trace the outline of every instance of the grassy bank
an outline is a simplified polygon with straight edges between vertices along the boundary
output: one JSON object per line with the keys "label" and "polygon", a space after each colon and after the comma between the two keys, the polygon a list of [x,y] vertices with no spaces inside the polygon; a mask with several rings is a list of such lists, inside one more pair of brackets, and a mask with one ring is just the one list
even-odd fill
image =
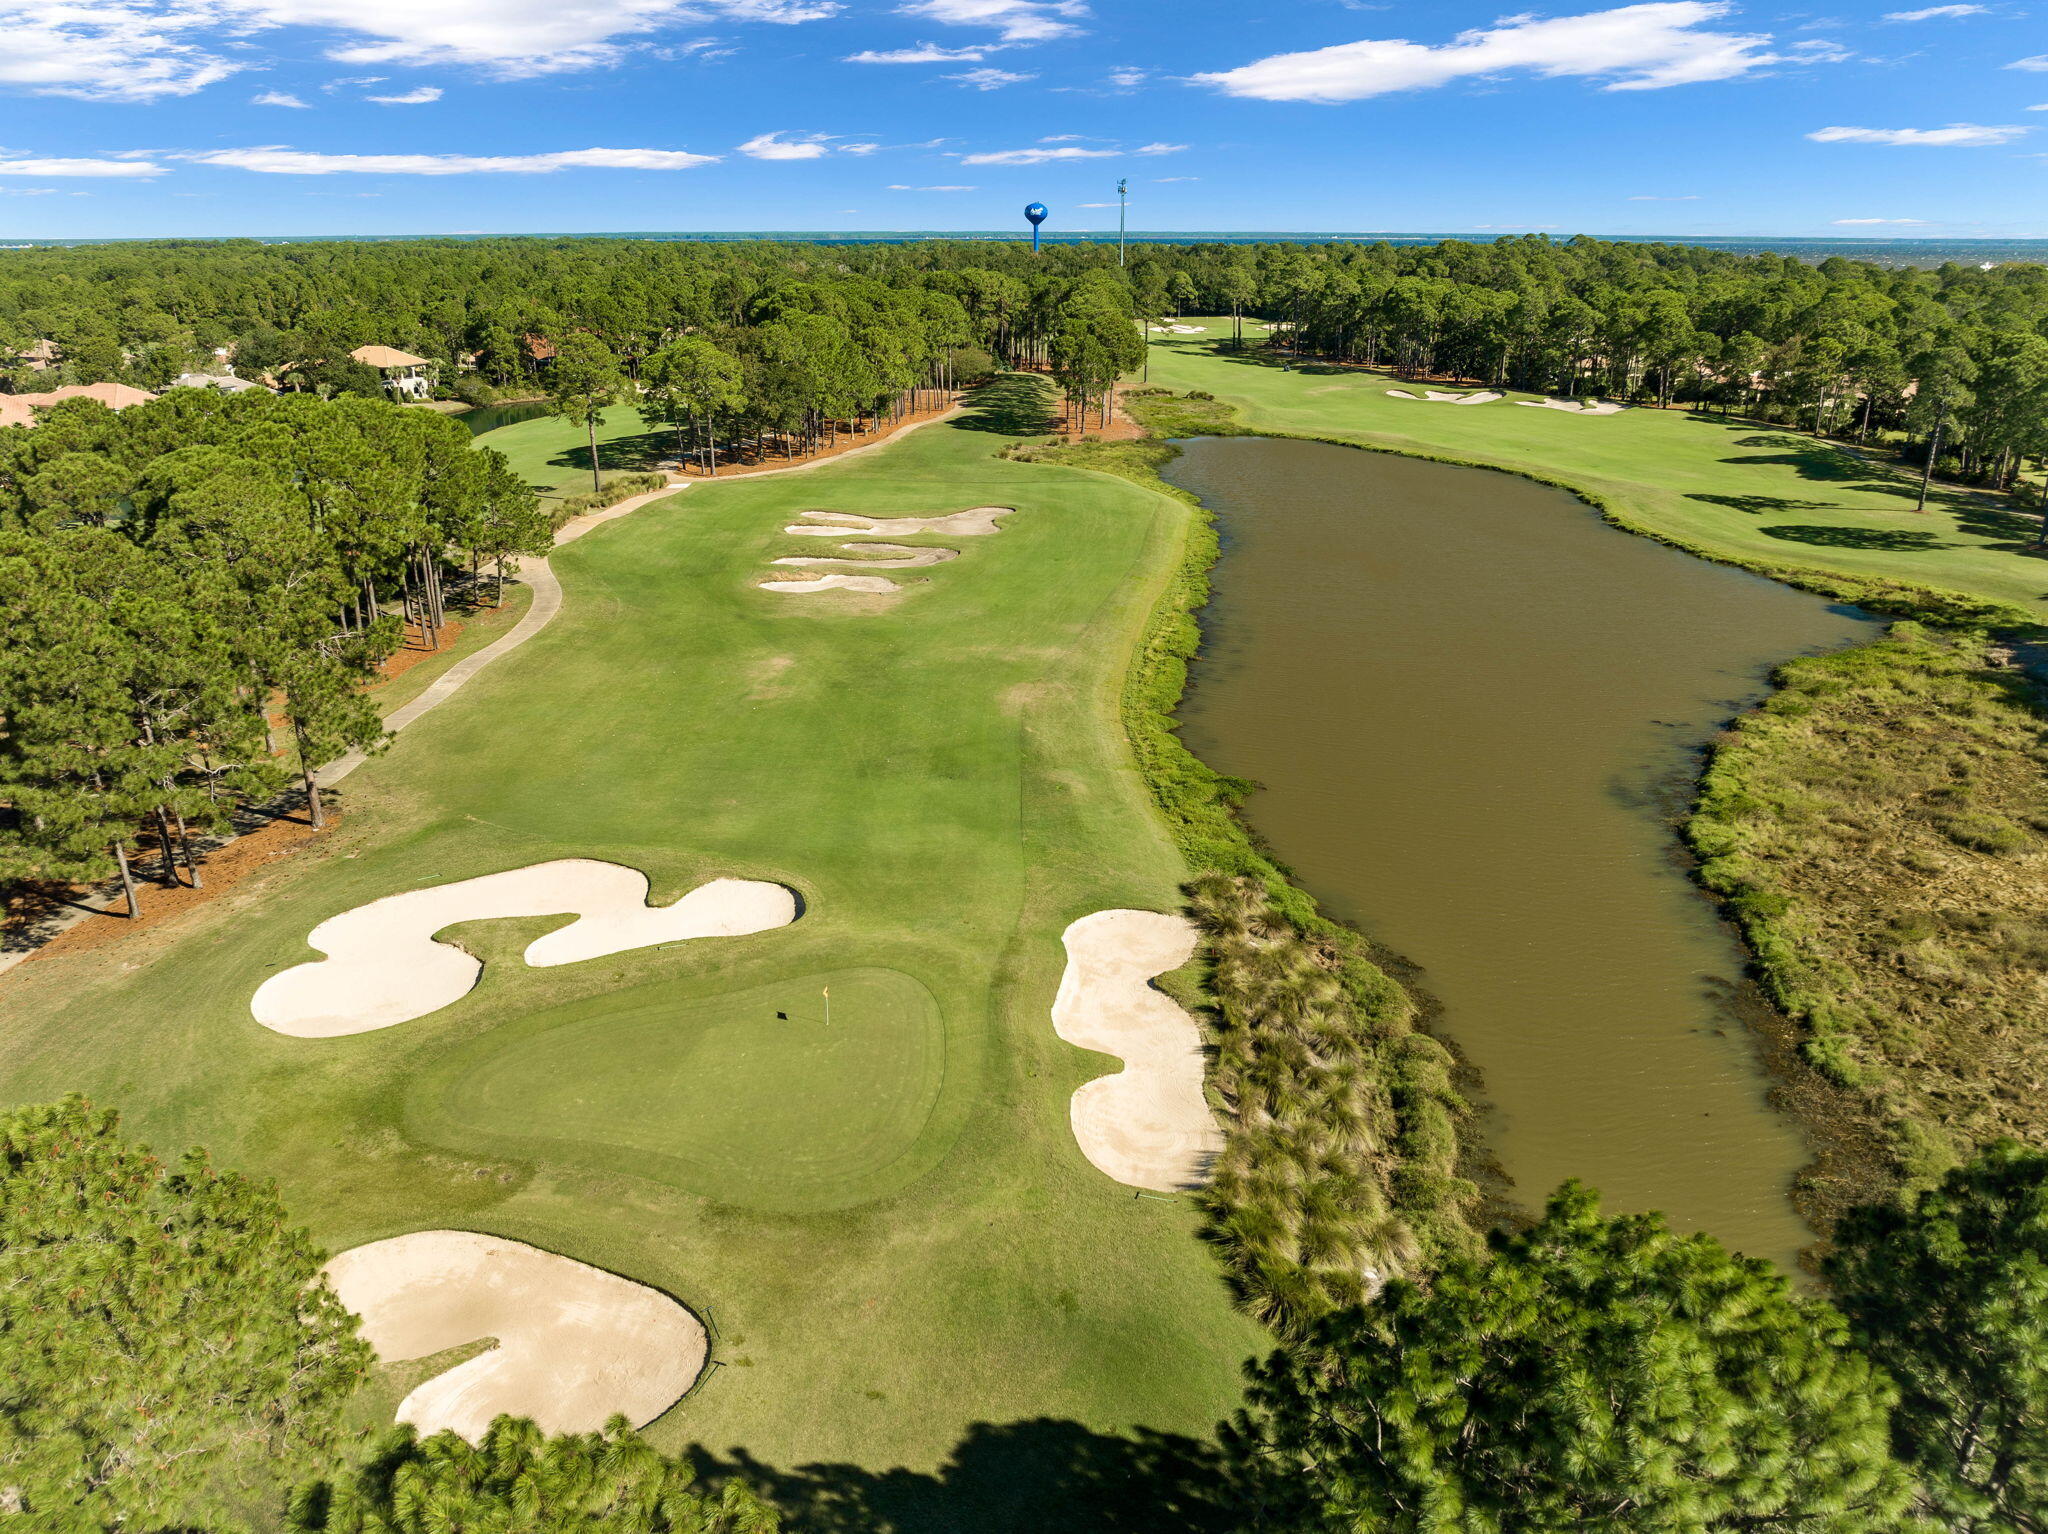
{"label": "grassy bank", "polygon": [[1736,724],[1713,757],[1689,831],[1707,885],[1725,898],[1745,930],[1772,998],[1804,1028],[1808,1059],[1859,1099],[1907,1180],[1924,1183],[1983,1141],[2009,1134],[2039,1145],[2048,1139],[2048,1002],[2041,979],[2048,952],[2048,741],[2036,685],[1982,635],[1941,635],[1904,623],[1883,643],[1791,663],[1778,674],[1779,692]]}
{"label": "grassy bank", "polygon": [[[1071,1092],[1116,1063],[1060,1043],[1048,1021],[1070,920],[1113,905],[1175,909],[1188,869],[1152,809],[1117,712],[1128,658],[1176,571],[1189,515],[1183,502],[1102,475],[1001,461],[1010,434],[986,413],[924,428],[872,454],[798,475],[695,485],[556,552],[563,614],[347,780],[348,817],[316,854],[284,861],[157,933],[23,967],[0,988],[0,1082],[17,1102],[79,1089],[123,1108],[135,1134],[163,1147],[210,1143],[221,1162],[280,1180],[289,1205],[330,1249],[424,1227],[484,1229],[604,1266],[678,1295],[716,1325],[718,1369],[652,1435],[749,1469],[786,1499],[895,1529],[1146,1527],[1147,1476],[1177,1435],[1203,1435],[1237,1400],[1239,1364],[1266,1340],[1232,1303],[1190,1202],[1135,1199],[1082,1158],[1068,1122]],[[265,974],[309,956],[304,936],[317,921],[380,895],[558,857],[601,857],[647,870],[662,902],[717,874],[783,880],[802,892],[806,914],[790,929],[533,970],[516,956],[550,921],[485,923],[455,933],[487,962],[482,984],[457,1004],[402,1027],[324,1042],[283,1038],[254,1024],[247,1001]],[[781,597],[753,585],[783,552],[831,552],[779,531],[805,509],[930,516],[982,504],[1018,510],[897,599]]]}
{"label": "grassy bank", "polygon": [[1183,502],[1194,518],[1176,574],[1138,649],[1124,692],[1125,727],[1157,803],[1196,878],[1189,887],[1190,909],[1204,929],[1211,966],[1206,997],[1216,1034],[1212,1087],[1225,1114],[1227,1145],[1205,1199],[1208,1238],[1226,1256],[1240,1301],[1266,1324],[1287,1335],[1333,1307],[1362,1301],[1384,1275],[1429,1267],[1447,1255],[1472,1249],[1478,1188],[1458,1174],[1468,1107],[1453,1084],[1450,1052],[1418,1028],[1414,1001],[1374,961],[1360,935],[1326,919],[1253,838],[1238,809],[1252,785],[1216,772],[1185,748],[1175,718],[1202,635],[1199,621],[1219,547],[1210,514],[1193,497],[1164,483],[1157,470],[1177,452],[1168,438],[1231,430],[1228,407],[1159,390],[1127,397],[1127,410],[1151,435],[1143,441],[1013,449],[1023,461],[1079,467],[1122,478]]}
{"label": "grassy bank", "polygon": [[1584,417],[1517,404],[1541,397],[1512,393],[1497,403],[1473,407],[1395,399],[1386,390],[1410,385],[1389,374],[1317,364],[1287,371],[1280,356],[1254,347],[1238,354],[1201,339],[1154,343],[1150,371],[1154,382],[1215,395],[1246,429],[1383,449],[1451,462],[1506,469],[1571,490],[1629,530],[1823,594],[1899,616],[2000,627],[2048,618],[2048,550],[2035,546],[2041,520],[1985,493],[1937,488],[1925,513],[1914,512],[1918,480],[1836,445],[1790,431],[1684,411],[1637,409],[1606,417]]}

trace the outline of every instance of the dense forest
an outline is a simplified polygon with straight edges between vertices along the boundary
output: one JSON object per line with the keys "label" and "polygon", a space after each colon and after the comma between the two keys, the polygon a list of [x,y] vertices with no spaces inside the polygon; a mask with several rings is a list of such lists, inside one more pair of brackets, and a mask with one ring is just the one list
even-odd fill
{"label": "dense forest", "polygon": [[[1320,355],[1551,391],[1703,403],[1864,440],[1890,431],[1936,447],[1954,474],[2005,484],[2048,443],[2048,267],[1888,269],[1835,257],[1813,267],[1778,255],[1738,255],[1695,247],[1524,236],[1478,245],[1137,245],[1122,268],[1113,248],[934,241],[857,247],[581,239],[360,243],[159,242],[13,251],[0,261],[0,353],[20,359],[0,386],[117,380],[155,388],[227,351],[245,378],[270,373],[322,391],[375,392],[375,376],[344,359],[360,344],[394,345],[440,362],[443,391],[484,398],[491,390],[538,393],[554,339],[575,331],[600,339],[636,385],[645,362],[681,335],[699,336],[737,359],[740,391],[715,396],[735,430],[799,431],[822,416],[841,418],[962,370],[955,352],[978,351],[1012,366],[1054,366],[1076,407],[1140,361],[1115,313],[1151,319],[1185,311],[1254,316],[1296,329],[1302,346]],[[55,367],[27,367],[39,341]]]}

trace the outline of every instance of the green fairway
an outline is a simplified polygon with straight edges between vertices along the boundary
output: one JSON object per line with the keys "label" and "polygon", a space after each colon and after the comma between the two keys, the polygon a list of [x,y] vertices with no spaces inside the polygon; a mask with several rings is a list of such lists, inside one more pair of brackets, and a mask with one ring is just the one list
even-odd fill
{"label": "green fairway", "polygon": [[1792,431],[1679,410],[1634,409],[1615,416],[1585,417],[1511,403],[1543,397],[1511,392],[1500,403],[1466,406],[1391,398],[1388,388],[1423,389],[1388,374],[1316,364],[1288,372],[1271,353],[1220,350],[1212,336],[1228,336],[1228,319],[1190,319],[1211,327],[1211,337],[1153,338],[1149,375],[1156,385],[1207,391],[1238,408],[1248,428],[1353,441],[1527,472],[1592,492],[1649,533],[1755,567],[1816,569],[1856,578],[1898,581],[1958,592],[2048,614],[2048,550],[2034,547],[2041,519],[2009,510],[1999,497],[1937,488],[1925,513],[1914,512],[1918,480],[1839,446]]}
{"label": "green fairway", "polygon": [[[1178,501],[1105,476],[999,460],[998,421],[973,415],[918,431],[876,453],[801,474],[696,486],[597,530],[554,555],[567,597],[562,616],[347,780],[348,817],[330,837],[175,921],[94,951],[47,956],[12,973],[1,996],[0,1077],[12,1102],[86,1090],[160,1148],[209,1143],[222,1163],[278,1178],[289,1205],[332,1249],[430,1226],[476,1229],[521,1239],[666,1289],[715,1323],[719,1366],[652,1436],[856,1478],[898,1472],[907,1528],[1059,1527],[1061,1497],[1156,1497],[1102,1434],[1203,1432],[1231,1407],[1261,1334],[1233,1310],[1187,1201],[1136,1198],[1083,1160],[1067,1122],[1070,1093],[1116,1063],[1060,1043],[1049,1023],[1067,922],[1108,906],[1176,907],[1184,871],[1133,767],[1116,710],[1131,646],[1179,555],[1189,513]],[[786,882],[805,903],[793,927],[530,969],[519,952],[561,918],[467,924],[456,936],[486,963],[485,981],[456,1003],[402,1026],[324,1041],[280,1037],[252,1021],[248,998],[266,975],[312,957],[304,937],[321,920],[382,895],[562,857],[603,858],[647,871],[659,904],[720,875]],[[900,598],[791,597],[755,589],[777,554],[836,550],[779,530],[805,509],[927,517],[985,505],[1017,507],[998,535],[954,540],[959,559],[912,573]],[[947,1496],[925,1480],[970,1436],[983,1474]],[[1060,1462],[1080,1454],[1095,1473],[1065,1480]]]}
{"label": "green fairway", "polygon": [[[542,416],[485,432],[477,444],[498,450],[524,481],[547,493],[572,494],[590,490],[590,455],[587,434],[581,425],[557,416]],[[645,421],[636,406],[618,405],[606,410],[597,433],[599,465],[606,471],[648,471],[661,459],[674,459],[678,448],[673,428]]]}

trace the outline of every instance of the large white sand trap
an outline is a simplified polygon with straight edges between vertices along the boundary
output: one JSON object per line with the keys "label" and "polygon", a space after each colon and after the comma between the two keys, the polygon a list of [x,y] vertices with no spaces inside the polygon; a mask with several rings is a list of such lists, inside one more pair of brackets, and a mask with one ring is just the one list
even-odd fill
{"label": "large white sand trap", "polygon": [[344,1306],[362,1318],[361,1334],[385,1363],[416,1359],[489,1338],[497,1346],[420,1385],[401,1401],[395,1417],[427,1434],[449,1429],[475,1443],[499,1414],[531,1417],[546,1433],[595,1432],[616,1412],[640,1428],[660,1415],[690,1389],[708,1354],[705,1330],[690,1310],[654,1289],[530,1245],[470,1232],[432,1229],[375,1242],[341,1253],[324,1270]]}
{"label": "large white sand trap", "polygon": [[1552,398],[1539,401],[1519,401],[1515,403],[1532,408],[1542,408],[1583,415],[1607,416],[1619,413],[1630,407],[1616,402],[1599,400],[1586,401],[1566,400]]}
{"label": "large white sand trap", "polygon": [[648,906],[649,880],[639,870],[591,859],[564,859],[387,897],[330,918],[309,932],[308,943],[328,958],[295,966],[267,979],[252,998],[251,1011],[262,1025],[295,1037],[331,1037],[371,1031],[414,1020],[458,1000],[475,986],[483,967],[479,959],[434,937],[448,926],[471,921],[573,914],[580,919],[534,940],[524,951],[525,962],[538,967],[558,966],[681,939],[742,935],[787,926],[798,917],[794,894],[779,883],[730,879],[712,880],[665,907]]}
{"label": "large white sand trap", "polygon": [[1469,394],[1456,392],[1427,390],[1421,396],[1406,390],[1390,389],[1385,392],[1393,397],[1414,401],[1471,405],[1488,404],[1503,398],[1501,392],[1484,390]]}
{"label": "large white sand trap", "polygon": [[1197,947],[1197,930],[1183,916],[1113,908],[1076,920],[1062,936],[1069,959],[1051,1012],[1056,1033],[1071,1044],[1123,1058],[1122,1072],[1090,1081],[1073,1094],[1069,1116],[1078,1145],[1097,1169],[1131,1186],[1169,1193],[1203,1184],[1224,1141],[1204,1098],[1205,1065],[1198,1026],[1174,1001],[1150,985],[1151,978],[1184,965]]}
{"label": "large white sand trap", "polygon": [[916,546],[884,543],[846,546],[897,557],[886,558],[818,557],[793,556],[777,558],[770,562],[775,565],[808,568],[842,567],[883,569],[926,567],[958,558],[961,551],[944,548],[921,548]]}
{"label": "large white sand trap", "polygon": [[809,510],[802,514],[812,524],[824,523],[829,525],[792,525],[784,528],[785,533],[801,536],[834,537],[899,537],[933,533],[951,536],[984,536],[1000,531],[998,520],[1015,510],[1008,507],[981,507],[938,517],[878,519],[856,514]]}
{"label": "large white sand trap", "polygon": [[1175,323],[1171,324],[1152,325],[1148,328],[1154,333],[1189,334],[1206,334],[1207,327]]}
{"label": "large white sand trap", "polygon": [[873,594],[891,594],[903,589],[897,583],[882,577],[829,574],[820,577],[798,580],[769,580],[758,583],[761,589],[775,592],[800,594],[839,590]]}

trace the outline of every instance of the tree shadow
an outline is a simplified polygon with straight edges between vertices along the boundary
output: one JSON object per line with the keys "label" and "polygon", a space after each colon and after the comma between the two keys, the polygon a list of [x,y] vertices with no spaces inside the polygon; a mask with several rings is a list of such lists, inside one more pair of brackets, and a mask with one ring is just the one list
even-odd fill
{"label": "tree shadow", "polygon": [[2041,542],[2044,529],[2043,513],[2025,512],[1979,500],[1971,500],[1952,509],[1959,531],[1985,539],[1990,547],[2035,558],[2048,558],[2048,547]]}
{"label": "tree shadow", "polygon": [[1815,511],[1834,509],[1834,503],[1796,500],[1788,498],[1758,495],[1726,495],[1696,493],[1686,496],[1690,500],[1724,507],[1754,515],[1770,512]]}
{"label": "tree shadow", "polygon": [[1894,552],[1927,552],[1948,546],[1932,532],[1878,529],[1828,525],[1787,525],[1761,527],[1761,532],[1770,537],[1814,546]]}
{"label": "tree shadow", "polygon": [[697,1445],[685,1452],[702,1481],[714,1486],[740,1478],[781,1509],[788,1534],[1090,1534],[1224,1534],[1233,1524],[1225,1505],[1217,1449],[1199,1440],[1139,1428],[1131,1438],[1097,1433],[1073,1421],[1042,1418],[1006,1424],[974,1424],[935,1474],[900,1469],[877,1471],[842,1462],[777,1469],[736,1448],[723,1458]]}
{"label": "tree shadow", "polygon": [[1835,447],[1789,433],[1767,433],[1737,439],[1735,446],[1782,449],[1774,453],[1724,458],[1723,462],[1746,465],[1777,465],[1791,468],[1803,478],[1829,482],[1841,482],[1866,477],[1870,472],[1869,466]]}
{"label": "tree shadow", "polygon": [[1058,432],[1063,425],[1054,413],[1054,399],[1050,382],[1042,376],[1022,373],[1001,374],[972,392],[966,401],[970,409],[954,423],[960,428],[1006,436],[1032,436]]}
{"label": "tree shadow", "polygon": [[[673,461],[678,451],[674,431],[658,428],[641,433],[599,442],[597,455],[601,471],[650,472],[665,460]],[[591,467],[591,454],[587,445],[576,445],[550,458],[547,462],[553,467],[575,469],[588,474]]]}

